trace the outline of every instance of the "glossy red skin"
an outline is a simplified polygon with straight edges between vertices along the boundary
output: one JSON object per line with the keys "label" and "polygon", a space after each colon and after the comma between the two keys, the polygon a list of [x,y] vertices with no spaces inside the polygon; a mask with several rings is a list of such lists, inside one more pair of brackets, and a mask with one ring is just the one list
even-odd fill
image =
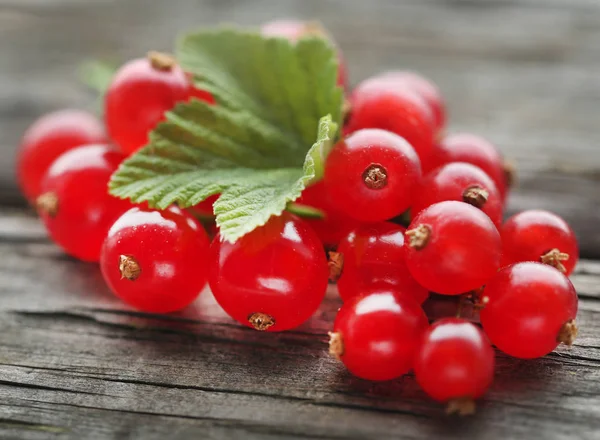
{"label": "glossy red skin", "polygon": [[[387,220],[401,214],[411,206],[414,195],[414,189],[421,177],[420,162],[413,148],[402,138],[393,133],[378,129],[364,129],[356,132],[336,144],[327,158],[325,166],[325,186],[332,204],[340,211],[359,221],[372,222]],[[362,173],[373,164],[382,165],[387,171],[387,185],[379,189],[372,189],[366,186]]]}
{"label": "glossy red skin", "polygon": [[445,138],[435,144],[432,156],[425,171],[429,171],[446,164],[454,162],[464,162],[473,164],[483,170],[494,182],[503,200],[505,200],[508,190],[508,186],[504,169],[504,161],[501,154],[495,146],[488,141],[476,135],[465,133],[458,133],[444,137]]}
{"label": "glossy red skin", "polygon": [[[206,233],[202,227],[192,216],[173,206],[164,211],[158,211],[147,208],[135,207],[123,214],[112,226],[102,247],[101,267],[104,278],[113,293],[125,302],[139,310],[152,313],[166,313],[180,310],[192,303],[205,287],[208,275],[210,242]],[[137,279],[130,280],[122,276],[119,268],[121,255],[133,257],[140,267],[141,271]]]}
{"label": "glossy red skin", "polygon": [[161,70],[153,68],[149,59],[142,58],[130,61],[120,68],[114,77],[105,97],[105,116],[108,133],[125,154],[131,154],[147,144],[149,134],[156,126],[160,122],[164,120],[165,112],[169,111],[179,102],[189,98],[190,90],[190,84],[187,76],[177,64],[169,70]]}
{"label": "glossy red skin", "polygon": [[60,155],[67,151],[82,145],[98,143],[103,143],[107,140],[104,128],[99,120],[91,114],[82,110],[66,109],[44,115],[32,124],[23,135],[17,157],[17,173],[19,184],[23,193],[30,203],[34,203],[36,198],[40,195],[40,187],[43,179],[49,167]]}
{"label": "glossy red skin", "polygon": [[483,395],[487,390],[493,381],[495,360],[494,350],[485,334],[474,324],[459,318],[445,318],[434,323],[424,334],[414,365],[415,378],[420,386],[429,396],[438,401],[445,402],[454,399],[466,398],[475,399]]}
{"label": "glossy red skin", "polygon": [[305,189],[300,198],[296,200],[296,203],[305,205],[319,209],[326,215],[321,219],[312,219],[308,218],[304,219],[317,234],[325,246],[335,246],[359,224],[356,220],[344,214],[335,208],[331,202],[326,191],[324,181],[322,180]]}
{"label": "glossy red skin", "polygon": [[114,197],[108,194],[108,183],[111,175],[117,168],[124,158],[123,154],[108,145],[87,145],[69,151],[60,156],[50,167],[41,187],[41,193],[53,192],[58,198],[58,213],[53,217],[40,210],[40,216],[51,238],[69,254],[83,261],[94,262],[99,260],[101,247],[109,229],[117,218],[132,206],[129,202]]}
{"label": "glossy red skin", "polygon": [[351,113],[345,129],[347,133],[352,133],[358,130],[368,128],[377,128],[390,131],[406,139],[415,150],[425,168],[430,158],[433,149],[435,130],[432,113],[429,107],[422,97],[407,87],[398,87],[394,80],[378,77],[373,77],[362,82],[354,90],[350,98],[351,106]]}
{"label": "glossy red skin", "polygon": [[446,201],[432,205],[417,215],[410,225],[407,231],[414,229],[420,225],[430,226],[432,231],[428,243],[420,250],[409,245],[409,240],[405,239],[406,262],[410,272],[419,284],[438,294],[455,295],[471,291],[479,288],[492,278],[500,266],[502,245],[499,233],[490,219],[480,210],[466,203],[453,201]]}
{"label": "glossy red skin", "polygon": [[427,317],[417,303],[407,298],[399,298],[387,289],[372,288],[365,291],[363,296],[358,296],[343,304],[339,311],[334,324],[334,332],[340,334],[345,348],[340,359],[352,374],[363,379],[378,381],[390,380],[408,373],[412,367],[419,346],[420,340],[428,325]]}
{"label": "glossy red skin", "polygon": [[491,341],[497,348],[513,357],[528,359],[541,357],[551,352],[558,345],[557,338],[563,325],[576,317],[578,302],[576,291],[567,277],[550,266],[532,262],[523,262],[504,268],[487,284],[483,293],[488,299],[484,309],[480,313],[480,319],[484,329]]}
{"label": "glossy red skin", "polygon": [[221,239],[220,235],[216,236],[211,246],[211,266],[209,274],[209,283],[216,300],[232,318],[245,325],[251,327],[248,318],[255,313],[265,313],[274,318],[275,324],[266,331],[281,331],[295,328],[307,320],[318,308],[325,294],[328,282],[328,266],[321,242],[317,236],[304,221],[284,211],[280,217],[272,217],[265,226],[256,229],[232,244]]}
{"label": "glossy red skin", "polygon": [[387,288],[392,292],[400,297],[409,297],[420,305],[428,298],[429,292],[416,282],[408,270],[404,257],[405,253],[403,246],[405,228],[396,224],[387,222],[381,222],[361,225],[342,240],[339,245],[337,251],[342,254],[344,260],[342,273],[337,282],[339,294],[344,301],[348,301],[375,286],[382,289]]}
{"label": "glossy red skin", "polygon": [[514,215],[506,221],[501,230],[503,245],[503,255],[502,266],[525,261],[540,261],[540,257],[553,249],[558,249],[562,252],[569,254],[569,260],[561,262],[565,267],[567,276],[573,272],[579,257],[579,252],[577,239],[572,229],[562,218],[550,212],[542,210],[528,210]]}
{"label": "glossy red skin", "polygon": [[[290,19],[284,19],[280,20],[276,20],[266,23],[261,26],[261,34],[268,37],[278,37],[285,38],[294,43],[303,36],[307,36],[314,32],[310,22]],[[323,36],[336,46],[338,58],[338,73],[337,84],[345,89],[347,86],[347,67],[342,52],[335,43],[332,36],[325,32]]]}
{"label": "glossy red skin", "polygon": [[481,209],[494,223],[498,228],[502,225],[503,213],[503,201],[494,183],[488,175],[476,166],[461,161],[444,165],[424,176],[416,190],[416,195],[410,212],[414,216],[429,206],[438,202],[452,200],[463,201],[463,193],[470,187],[476,185],[488,191],[488,199]]}
{"label": "glossy red skin", "polygon": [[430,80],[416,73],[408,71],[389,71],[378,76],[380,77],[395,81],[399,87],[406,87],[415,92],[425,100],[429,106],[433,115],[434,121],[434,125],[438,132],[444,129],[446,122],[446,112],[444,99],[438,87]]}

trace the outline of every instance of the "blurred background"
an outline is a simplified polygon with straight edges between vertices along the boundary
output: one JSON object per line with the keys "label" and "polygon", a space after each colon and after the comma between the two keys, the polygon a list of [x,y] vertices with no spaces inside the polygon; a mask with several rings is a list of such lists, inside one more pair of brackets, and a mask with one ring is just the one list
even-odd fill
{"label": "blurred background", "polygon": [[519,185],[511,197],[509,211],[539,207],[556,211],[573,225],[582,243],[583,256],[600,257],[600,170],[600,137],[598,117],[600,105],[600,0],[161,0],[0,0],[0,209],[25,206],[16,186],[14,173],[15,151],[25,128],[42,113],[65,107],[93,108],[95,96],[77,81],[77,67],[86,59],[108,59],[120,63],[153,49],[170,51],[180,30],[229,22],[253,26],[278,18],[318,19],[329,29],[343,50],[348,64],[351,85],[382,70],[398,68],[418,71],[437,83],[446,97],[449,110],[449,131],[470,131],[492,140],[517,165]]}

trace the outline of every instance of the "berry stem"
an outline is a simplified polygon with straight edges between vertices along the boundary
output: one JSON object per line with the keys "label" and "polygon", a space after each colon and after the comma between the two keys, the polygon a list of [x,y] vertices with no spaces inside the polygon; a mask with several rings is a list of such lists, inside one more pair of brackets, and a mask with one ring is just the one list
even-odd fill
{"label": "berry stem", "polygon": [[566,345],[571,346],[575,340],[578,333],[578,328],[574,319],[573,319],[566,322],[561,328],[557,337],[557,341]]}
{"label": "berry stem", "polygon": [[176,65],[176,61],[174,57],[169,54],[156,51],[151,51],[147,53],[147,57],[151,64],[154,69],[162,71],[169,71]]}
{"label": "berry stem", "polygon": [[265,331],[269,328],[275,324],[275,319],[271,316],[264,313],[258,312],[251,314],[248,318],[248,320],[255,329],[259,331]]}
{"label": "berry stem", "polygon": [[365,184],[369,189],[379,189],[384,188],[387,184],[388,179],[387,171],[383,166],[379,164],[374,163],[368,166],[363,173],[362,177]]}
{"label": "berry stem", "polygon": [[463,193],[462,197],[464,202],[471,204],[471,205],[481,209],[487,201],[489,196],[489,192],[480,186],[474,185],[466,189]]}
{"label": "berry stem", "polygon": [[415,249],[420,250],[426,246],[429,241],[432,231],[431,227],[427,225],[422,224],[411,230],[406,231],[406,236],[409,240],[409,246]]}
{"label": "berry stem", "polygon": [[45,214],[52,218],[56,217],[58,213],[59,205],[59,201],[57,195],[53,192],[46,192],[38,197],[36,201],[36,205],[38,212]]}
{"label": "berry stem", "polygon": [[474,400],[470,398],[457,398],[449,401],[446,408],[446,414],[457,414],[460,416],[466,416],[475,414],[476,406]]}
{"label": "berry stem", "polygon": [[328,332],[329,338],[329,354],[339,360],[344,353],[344,344],[343,339],[341,333],[337,332]]}
{"label": "berry stem", "polygon": [[319,219],[325,219],[325,213],[320,209],[310,206],[299,203],[289,202],[286,207],[286,210],[302,218]]}
{"label": "berry stem", "polygon": [[560,252],[560,250],[555,248],[542,255],[539,260],[544,264],[546,264],[554,267],[562,273],[566,273],[566,269],[562,262],[568,260],[570,256],[566,253]]}
{"label": "berry stem", "polygon": [[344,261],[344,257],[343,253],[330,251],[328,254],[329,258],[328,260],[329,274],[329,278],[332,282],[336,282],[342,274]]}
{"label": "berry stem", "polygon": [[126,279],[132,281],[138,279],[141,273],[141,268],[139,264],[136,259],[131,256],[124,255],[120,255],[119,260],[119,268],[121,275],[122,279]]}

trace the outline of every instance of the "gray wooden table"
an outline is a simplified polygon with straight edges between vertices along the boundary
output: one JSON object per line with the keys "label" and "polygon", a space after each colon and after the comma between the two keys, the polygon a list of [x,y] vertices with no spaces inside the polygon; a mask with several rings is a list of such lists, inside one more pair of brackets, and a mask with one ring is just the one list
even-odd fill
{"label": "gray wooden table", "polygon": [[[600,257],[600,133],[597,125],[600,103],[600,2],[596,0],[379,0],[171,0],[0,0],[0,439],[11,439],[300,438],[512,439],[600,439],[600,263],[593,260]],[[284,16],[320,19],[330,28],[347,55],[352,83],[384,69],[400,67],[419,70],[439,83],[450,106],[450,131],[469,130],[491,138],[519,166],[519,187],[510,200],[509,211],[532,207],[552,209],[572,223],[580,239],[584,260],[572,278],[580,294],[580,336],[573,347],[534,361],[516,361],[499,354],[496,382],[474,418],[446,418],[439,406],[426,398],[410,376],[388,383],[375,384],[355,379],[326,354],[326,335],[339,304],[333,288],[316,317],[298,330],[280,334],[263,334],[238,327],[219,310],[208,291],[184,313],[158,317],[132,311],[109,294],[95,266],[78,263],[65,256],[46,239],[44,231],[18,194],[14,181],[14,152],[20,136],[32,119],[47,111],[66,106],[92,107],[94,98],[76,83],[75,67],[87,57],[109,57],[121,61],[153,49],[169,49],[178,29],[227,21],[251,25]]]}

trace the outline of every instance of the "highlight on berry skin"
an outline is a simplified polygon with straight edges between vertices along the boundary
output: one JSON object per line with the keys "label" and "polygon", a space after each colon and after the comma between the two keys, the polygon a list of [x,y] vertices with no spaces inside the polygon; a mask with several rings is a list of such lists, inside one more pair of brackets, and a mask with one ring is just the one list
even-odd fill
{"label": "highlight on berry skin", "polygon": [[100,263],[104,279],[115,295],[138,310],[154,313],[165,313],[181,310],[194,301],[204,288],[207,281],[209,257],[209,239],[203,227],[188,213],[172,205],[168,210],[160,211],[144,207],[135,207],[123,214],[113,225],[109,231],[103,245]]}
{"label": "highlight on berry skin", "polygon": [[35,201],[38,213],[50,237],[67,253],[83,261],[92,262],[99,261],[102,244],[108,231],[116,219],[132,206],[129,201],[118,199],[108,194],[107,189],[108,181],[123,159],[123,155],[113,147],[101,144],[83,146],[66,151],[53,162],[40,186],[40,194]]}
{"label": "highlight on berry skin", "polygon": [[424,334],[414,364],[415,378],[423,390],[435,400],[447,404],[447,412],[462,415],[472,415],[475,411],[475,400],[481,397],[487,390],[493,381],[495,357],[494,351],[487,337],[479,327],[461,318],[444,318],[434,323]]}
{"label": "highlight on berry skin", "polygon": [[427,317],[417,302],[411,298],[397,294],[392,287],[368,287],[359,295],[345,302],[338,312],[330,338],[329,352],[340,360],[352,374],[363,379],[377,381],[389,380],[400,377],[408,372],[412,367],[422,335],[428,326]]}
{"label": "highlight on berry skin", "polygon": [[534,261],[550,265],[568,276],[572,273],[579,258],[578,242],[574,232],[564,219],[550,212],[542,210],[527,210],[514,215],[505,222],[501,229],[503,245],[503,266],[519,262]]}
{"label": "highlight on berry skin", "polygon": [[343,301],[347,301],[354,297],[362,295],[366,289],[376,286],[380,288],[390,287],[392,291],[400,296],[405,296],[421,304],[429,297],[429,292],[414,279],[408,270],[405,259],[404,242],[405,228],[392,222],[378,222],[376,223],[364,224],[355,229],[340,242],[336,252],[330,252],[330,279],[336,280],[339,294]]}
{"label": "highlight on berry skin", "polygon": [[314,314],[324,297],[328,282],[329,269],[322,243],[316,234],[305,221],[285,211],[281,216],[273,217],[264,225],[247,234],[234,243],[222,240],[219,234],[214,238],[211,247],[209,274],[209,281],[212,292],[220,306],[236,321],[255,330],[272,332],[288,330],[299,326]]}
{"label": "highlight on berry skin", "polygon": [[411,274],[418,283],[433,292],[448,295],[457,295],[477,289],[486,284],[495,274],[500,267],[502,251],[502,245],[499,232],[490,218],[479,209],[464,202],[452,201],[444,201],[432,205],[420,212],[412,221],[407,229],[404,247],[406,263]]}
{"label": "highlight on berry skin", "polygon": [[481,297],[486,299],[485,307],[480,311],[480,319],[484,330],[494,345],[500,350],[513,357],[527,359],[542,357],[554,350],[561,343],[571,345],[577,335],[578,329],[575,321],[578,307],[578,299],[574,286],[566,276],[551,266],[535,262],[522,262],[503,268],[486,284]]}

